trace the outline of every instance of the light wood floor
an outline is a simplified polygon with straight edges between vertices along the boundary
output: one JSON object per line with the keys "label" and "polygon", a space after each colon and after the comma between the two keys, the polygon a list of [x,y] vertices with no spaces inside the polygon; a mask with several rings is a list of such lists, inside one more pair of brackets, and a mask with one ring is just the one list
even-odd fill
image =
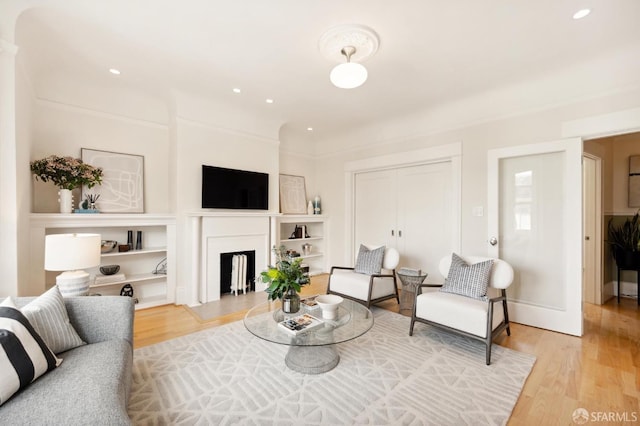
{"label": "light wood floor", "polygon": [[[513,323],[511,337],[504,334],[496,340],[497,344],[519,351],[536,355],[537,360],[514,409],[508,425],[574,425],[572,414],[578,408],[585,408],[589,413],[591,420],[600,419],[600,423],[594,421],[587,424],[640,424],[640,311],[635,300],[623,299],[619,306],[614,299],[601,306],[584,304],[585,322],[584,336],[579,338]],[[135,312],[134,345],[137,348],[242,319],[249,306],[235,313],[222,315],[211,320],[202,321],[186,307],[169,305]],[[326,275],[313,278],[311,285],[304,288],[303,294],[322,294],[326,288]],[[394,299],[376,305],[398,313],[398,306]],[[614,421],[601,422],[605,419]]]}

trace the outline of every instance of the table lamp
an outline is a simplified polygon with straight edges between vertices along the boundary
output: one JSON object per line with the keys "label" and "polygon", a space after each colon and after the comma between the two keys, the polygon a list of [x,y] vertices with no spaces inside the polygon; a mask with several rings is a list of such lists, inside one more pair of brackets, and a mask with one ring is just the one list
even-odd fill
{"label": "table lamp", "polygon": [[82,269],[99,266],[100,262],[101,250],[101,234],[89,234],[75,233],[73,234],[64,234],[46,235],[45,240],[45,270],[54,271],[66,271],[56,277],[56,283],[63,297],[83,296],[89,294],[90,274]]}

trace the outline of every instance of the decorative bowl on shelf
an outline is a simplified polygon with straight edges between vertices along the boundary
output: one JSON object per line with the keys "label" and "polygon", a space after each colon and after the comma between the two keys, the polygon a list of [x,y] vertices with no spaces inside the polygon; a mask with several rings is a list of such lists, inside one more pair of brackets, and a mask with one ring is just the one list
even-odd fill
{"label": "decorative bowl on shelf", "polygon": [[117,241],[109,240],[102,240],[101,243],[101,252],[102,254],[109,253],[114,250],[117,245]]}
{"label": "decorative bowl on shelf", "polygon": [[120,269],[120,265],[105,265],[99,267],[100,272],[104,275],[113,275],[117,273]]}
{"label": "decorative bowl on shelf", "polygon": [[322,311],[322,317],[326,319],[335,319],[337,315],[337,311],[338,307],[344,300],[341,296],[328,294],[324,295],[320,295],[315,298],[316,303],[319,305]]}

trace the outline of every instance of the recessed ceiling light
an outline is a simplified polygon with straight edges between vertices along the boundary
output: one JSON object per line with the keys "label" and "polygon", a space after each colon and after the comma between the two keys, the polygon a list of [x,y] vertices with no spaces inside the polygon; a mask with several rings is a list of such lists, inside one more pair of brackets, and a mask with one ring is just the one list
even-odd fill
{"label": "recessed ceiling light", "polygon": [[275,103],[274,102],[274,100],[269,98],[267,100],[266,98],[266,103],[271,104]]}
{"label": "recessed ceiling light", "polygon": [[312,127],[308,127],[307,130],[309,131],[313,131],[313,128]]}
{"label": "recessed ceiling light", "polygon": [[241,93],[241,89],[239,88],[233,88],[233,92],[238,94]]}
{"label": "recessed ceiling light", "polygon": [[590,14],[591,10],[589,9],[581,9],[574,14],[573,17],[574,20],[578,20],[583,18]]}
{"label": "recessed ceiling light", "polygon": [[120,75],[121,73],[118,69],[112,68],[111,69],[110,67],[109,72],[115,75]]}

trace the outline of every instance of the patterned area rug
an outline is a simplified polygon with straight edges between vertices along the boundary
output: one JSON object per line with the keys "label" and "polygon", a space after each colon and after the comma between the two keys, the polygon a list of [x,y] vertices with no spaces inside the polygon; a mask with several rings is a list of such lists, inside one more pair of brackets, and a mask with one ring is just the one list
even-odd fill
{"label": "patterned area rug", "polygon": [[334,370],[320,375],[306,375],[289,370],[284,363],[287,347],[263,341],[247,332],[241,321],[135,350],[132,394],[129,405],[129,414],[134,424],[173,425],[353,425],[501,425],[506,423],[535,361],[535,357],[494,345],[491,366],[486,366],[484,344],[453,335],[423,324],[416,324],[413,337],[408,336],[410,318],[374,307],[375,325],[368,333],[352,341],[337,345],[342,360]]}

